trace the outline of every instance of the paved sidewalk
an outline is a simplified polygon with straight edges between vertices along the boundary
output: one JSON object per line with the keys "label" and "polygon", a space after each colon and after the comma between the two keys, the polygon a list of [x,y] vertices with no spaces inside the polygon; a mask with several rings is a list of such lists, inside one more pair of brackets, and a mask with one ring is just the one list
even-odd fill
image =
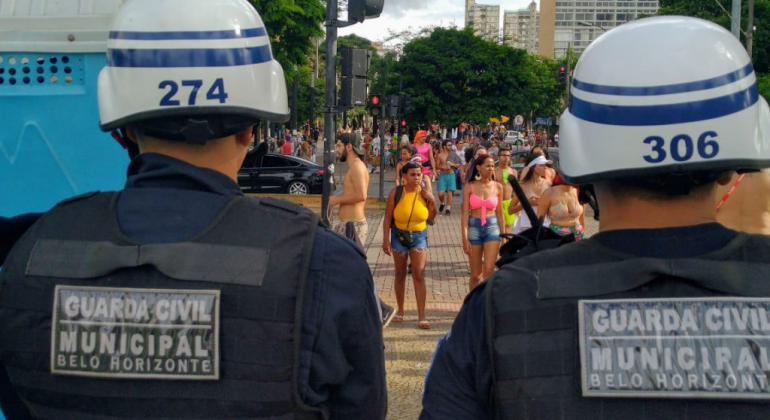
{"label": "paved sidewalk", "polygon": [[[462,250],[460,224],[461,216],[460,196],[455,196],[451,216],[438,215],[434,226],[427,227],[430,252],[426,269],[427,303],[427,318],[434,328],[426,331],[417,328],[416,305],[411,277],[407,278],[405,303],[406,319],[403,324],[392,324],[384,330],[386,369],[388,377],[389,409],[388,419],[400,420],[417,418],[421,409],[421,396],[425,379],[438,339],[447,333],[461,307],[463,299],[468,292],[469,265],[467,257]],[[395,307],[396,301],[393,285],[395,273],[393,259],[382,251],[383,227],[370,225],[370,241],[367,248],[367,258],[381,299]],[[598,225],[589,209],[586,231],[589,236],[598,232]]]}
{"label": "paved sidewalk", "polygon": [[[459,212],[450,216],[438,215],[434,226],[429,226],[428,232],[430,252],[426,269],[427,303],[427,318],[432,324],[432,330],[421,330],[417,328],[416,305],[411,277],[407,278],[405,304],[406,318],[404,324],[392,324],[384,330],[386,365],[388,377],[389,409],[388,419],[416,419],[421,409],[421,396],[424,380],[438,339],[446,334],[462,304],[462,300],[467,293],[468,275],[468,262],[461,245],[460,219]],[[393,259],[382,251],[383,226],[379,226],[366,255],[381,298],[388,304],[396,306],[395,292],[393,286],[395,271]]]}

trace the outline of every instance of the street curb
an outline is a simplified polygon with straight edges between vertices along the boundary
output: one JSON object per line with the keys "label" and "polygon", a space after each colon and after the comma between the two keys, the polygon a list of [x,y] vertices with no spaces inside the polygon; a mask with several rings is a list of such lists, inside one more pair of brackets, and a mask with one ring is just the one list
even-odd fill
{"label": "street curb", "polygon": [[377,227],[377,230],[373,239],[370,245],[366,251],[366,259],[371,271],[375,272],[377,260],[382,247],[383,241],[383,231],[384,216]]}

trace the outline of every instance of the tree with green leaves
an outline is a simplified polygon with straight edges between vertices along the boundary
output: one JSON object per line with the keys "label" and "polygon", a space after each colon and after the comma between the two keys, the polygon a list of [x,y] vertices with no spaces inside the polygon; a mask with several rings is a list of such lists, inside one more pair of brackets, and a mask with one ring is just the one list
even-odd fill
{"label": "tree with green leaves", "polygon": [[323,37],[324,33],[321,28],[326,12],[325,3],[318,0],[250,0],[259,13],[265,24],[267,31],[270,36],[273,55],[282,66],[289,80],[293,78],[294,67],[306,65],[310,56],[314,53],[315,49],[312,40]]}
{"label": "tree with green leaves", "polygon": [[[394,68],[399,75],[390,74],[387,85],[392,87],[392,77],[403,77],[404,91],[413,95],[413,110],[406,118],[425,123],[437,121],[452,125],[465,121],[486,122],[491,117],[495,116],[520,114],[534,117],[541,116],[557,117],[563,95],[561,86],[556,80],[556,62],[543,57],[529,55],[526,51],[486,41],[474,35],[470,29],[461,30],[455,29],[435,28],[429,37],[417,37],[403,47],[403,55]],[[379,92],[385,94],[392,92]]]}

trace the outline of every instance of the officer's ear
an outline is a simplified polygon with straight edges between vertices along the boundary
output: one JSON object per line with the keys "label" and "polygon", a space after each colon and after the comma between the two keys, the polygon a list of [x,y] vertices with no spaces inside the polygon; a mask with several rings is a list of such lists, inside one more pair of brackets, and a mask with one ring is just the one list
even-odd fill
{"label": "officer's ear", "polygon": [[717,184],[720,186],[725,186],[731,183],[733,176],[736,173],[731,171],[728,174],[721,178],[717,180]]}
{"label": "officer's ear", "polygon": [[253,131],[253,127],[249,127],[248,129],[236,134],[236,140],[239,144],[243,146],[248,147],[249,145],[252,141],[254,137]]}
{"label": "officer's ear", "polygon": [[127,126],[125,129],[126,137],[133,142],[137,144],[138,144],[137,134],[135,128],[132,126]]}

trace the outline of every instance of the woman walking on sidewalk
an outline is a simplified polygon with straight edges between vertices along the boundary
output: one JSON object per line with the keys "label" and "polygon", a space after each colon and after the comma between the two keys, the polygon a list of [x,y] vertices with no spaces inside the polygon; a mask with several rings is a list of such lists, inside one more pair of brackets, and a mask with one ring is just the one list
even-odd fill
{"label": "woman walking on sidewalk", "polygon": [[401,151],[400,160],[396,166],[395,177],[395,185],[398,186],[402,185],[402,175],[401,170],[405,164],[409,162],[416,153],[415,149],[411,145],[407,145],[403,147],[402,146]]}
{"label": "woman walking on sidewalk", "polygon": [[[546,178],[547,171],[553,162],[540,155],[530,154],[527,160],[525,170],[521,182],[521,187],[534,211],[537,215],[540,198],[543,194],[552,184]],[[532,222],[523,210],[523,206],[516,195],[513,195],[508,210],[508,214],[519,214],[515,221],[513,234],[518,234],[532,227]],[[549,220],[546,218],[543,227],[549,227]]]}
{"label": "woman walking on sidewalk", "polygon": [[495,161],[492,156],[484,154],[477,157],[470,165],[466,186],[463,192],[462,213],[462,230],[463,250],[469,257],[471,272],[469,284],[469,292],[480,282],[493,274],[501,243],[501,233],[506,233],[502,209],[502,203],[504,196],[502,185],[494,180],[495,168]]}
{"label": "woman walking on sidewalk", "polygon": [[418,327],[422,329],[431,329],[431,324],[426,320],[425,311],[427,293],[425,281],[425,268],[428,256],[427,221],[435,210],[435,200],[431,192],[421,187],[423,177],[421,166],[414,162],[408,162],[402,166],[403,185],[392,190],[388,198],[383,225],[383,251],[388,255],[392,255],[395,265],[395,289],[398,309],[392,323],[404,322],[404,306],[408,258],[412,263],[412,271],[418,315]]}

